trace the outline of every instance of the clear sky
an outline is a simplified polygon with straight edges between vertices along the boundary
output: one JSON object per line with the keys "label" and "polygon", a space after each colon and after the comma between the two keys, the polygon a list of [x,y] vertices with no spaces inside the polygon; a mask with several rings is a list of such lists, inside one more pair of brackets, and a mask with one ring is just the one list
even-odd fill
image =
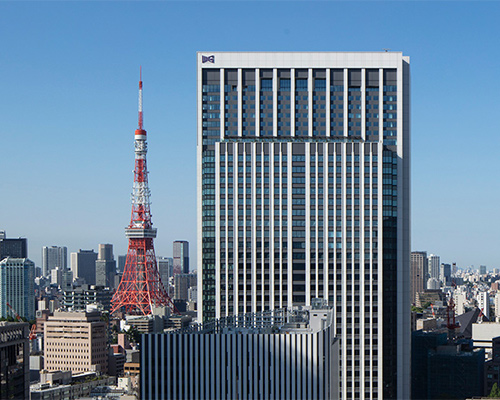
{"label": "clear sky", "polygon": [[196,51],[382,51],[385,47],[411,57],[412,91],[412,250],[424,250],[440,255],[443,262],[457,262],[459,266],[486,264],[490,268],[499,266],[499,210],[500,58],[498,48],[500,33],[500,2],[469,2],[393,1],[389,2],[281,1],[71,2],[61,2],[0,2],[0,229],[6,229],[8,237],[28,237],[30,259],[40,264],[42,245],[66,245],[69,252],[98,248],[98,243],[113,243],[116,255],[126,253],[127,243],[123,230],[130,220],[134,157],[133,134],[137,124],[137,86],[139,65],[143,65],[145,124],[149,145],[148,159],[154,225],[159,229],[155,245],[157,255],[172,256],[172,240],[188,240],[191,245],[191,266],[196,265]]}

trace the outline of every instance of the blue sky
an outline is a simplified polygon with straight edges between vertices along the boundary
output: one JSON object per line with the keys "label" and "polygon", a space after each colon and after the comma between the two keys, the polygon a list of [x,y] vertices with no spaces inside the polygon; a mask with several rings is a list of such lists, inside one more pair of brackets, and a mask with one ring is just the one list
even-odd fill
{"label": "blue sky", "polygon": [[137,85],[139,64],[143,66],[145,127],[148,131],[150,180],[153,220],[159,234],[155,244],[157,255],[171,256],[173,239],[190,240],[192,267],[196,265],[196,51],[381,51],[385,47],[411,57],[412,87],[412,248],[439,254],[444,262],[457,262],[459,266],[484,264],[490,267],[500,267],[498,252],[499,188],[499,127],[500,59],[498,51],[500,2],[432,2],[428,1],[354,2],[179,1],[175,2],[0,2],[0,152],[2,171],[0,182],[0,227],[11,237],[28,237],[30,258],[40,264],[42,245],[66,245],[70,252],[98,247],[98,243],[114,243],[116,255],[126,253],[127,243],[123,229],[129,223],[133,164],[133,133],[137,123]]}

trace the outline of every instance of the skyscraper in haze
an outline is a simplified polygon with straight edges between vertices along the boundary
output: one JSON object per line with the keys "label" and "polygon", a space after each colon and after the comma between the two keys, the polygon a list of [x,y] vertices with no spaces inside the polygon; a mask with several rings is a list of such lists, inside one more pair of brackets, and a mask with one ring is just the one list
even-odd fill
{"label": "skyscraper in haze", "polygon": [[77,252],[71,253],[71,269],[73,273],[73,278],[83,278],[87,284],[92,285],[96,285],[96,262],[98,255],[94,250],[83,250],[81,249]]}
{"label": "skyscraper in haze", "polygon": [[95,268],[96,278],[95,276],[96,285],[114,288],[114,280],[116,273],[116,261],[114,260],[113,249],[113,244],[99,244],[98,257],[96,261]]}
{"label": "skyscraper in haze", "polygon": [[52,269],[59,267],[63,269],[67,269],[67,247],[51,246],[42,246],[42,273],[44,277],[50,275]]}
{"label": "skyscraper in haze", "polygon": [[28,258],[27,238],[7,238],[5,231],[0,231],[0,262],[4,257],[23,258]]}
{"label": "skyscraper in haze", "polygon": [[436,255],[432,254],[430,254],[428,258],[428,278],[434,278],[438,280],[440,279],[440,257]]}
{"label": "skyscraper in haze", "polygon": [[451,284],[451,265],[446,263],[441,263],[440,268],[440,280],[444,286]]}
{"label": "skyscraper in haze", "polygon": [[238,314],[299,305],[310,305],[315,298],[323,299],[334,309],[333,330],[341,340],[341,398],[409,398],[410,282],[410,91],[409,58],[397,52],[365,53],[246,53],[199,52],[198,59],[198,316],[200,321]]}
{"label": "skyscraper in haze", "polygon": [[165,288],[168,288],[169,284],[169,278],[173,276],[173,258],[169,257],[158,257],[157,263],[158,265],[158,269],[160,276],[162,282]]}
{"label": "skyscraper in haze", "polygon": [[189,242],[185,241],[178,240],[173,242],[173,274],[184,273],[189,273]]}
{"label": "skyscraper in haze", "polygon": [[122,273],[124,271],[126,260],[126,255],[119,255],[118,258],[118,272]]}
{"label": "skyscraper in haze", "polygon": [[411,274],[410,293],[410,301],[415,304],[416,298],[416,292],[423,292],[426,287],[427,277],[427,269],[428,265],[427,256],[427,252],[423,251],[415,251],[411,253],[411,269],[410,276]]}

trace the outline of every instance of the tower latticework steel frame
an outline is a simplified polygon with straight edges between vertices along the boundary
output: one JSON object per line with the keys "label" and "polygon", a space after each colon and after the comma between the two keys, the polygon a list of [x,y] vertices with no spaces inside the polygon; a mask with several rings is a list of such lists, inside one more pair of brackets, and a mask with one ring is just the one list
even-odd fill
{"label": "tower latticework steel frame", "polygon": [[139,119],[138,128],[135,132],[135,162],[134,181],[132,199],[132,212],[130,224],[125,231],[129,241],[125,267],[121,281],[112,299],[112,312],[123,310],[128,314],[151,315],[153,306],[169,306],[172,311],[177,312],[174,305],[163,285],[158,271],[153,241],[156,236],[157,230],[152,225],[150,207],[150,192],[148,184],[148,175],[146,159],[147,149],[146,132],[143,128],[142,93],[142,72],[139,84]]}

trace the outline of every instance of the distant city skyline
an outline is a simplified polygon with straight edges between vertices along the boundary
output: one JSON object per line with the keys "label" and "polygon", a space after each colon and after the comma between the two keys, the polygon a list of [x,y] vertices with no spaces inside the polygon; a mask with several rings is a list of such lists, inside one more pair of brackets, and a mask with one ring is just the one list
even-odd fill
{"label": "distant city skyline", "polygon": [[1,159],[8,173],[2,175],[2,186],[10,195],[0,199],[0,229],[5,229],[9,238],[27,237],[30,258],[41,267],[42,246],[66,246],[69,253],[84,249],[97,249],[99,243],[113,243],[116,255],[126,254],[127,242],[123,231],[129,220],[133,172],[133,136],[137,119],[137,85],[139,65],[143,64],[145,126],[150,146],[148,155],[153,221],[159,232],[155,244],[157,256],[172,256],[172,241],[179,239],[190,241],[190,260],[196,259],[196,78],[194,63],[197,50],[230,51],[381,51],[385,48],[411,55],[412,73],[412,249],[439,254],[443,262],[456,262],[459,267],[486,265],[490,269],[500,266],[496,250],[497,233],[492,222],[500,217],[496,201],[500,193],[496,150],[498,142],[496,112],[484,113],[484,104],[496,105],[500,83],[493,78],[500,67],[500,55],[491,49],[491,38],[498,37],[500,4],[496,2],[288,2],[266,2],[266,13],[253,2],[106,2],[51,2],[23,3],[5,2],[1,4],[3,48],[1,84],[5,94],[0,99],[4,117],[0,131],[4,152]]}

